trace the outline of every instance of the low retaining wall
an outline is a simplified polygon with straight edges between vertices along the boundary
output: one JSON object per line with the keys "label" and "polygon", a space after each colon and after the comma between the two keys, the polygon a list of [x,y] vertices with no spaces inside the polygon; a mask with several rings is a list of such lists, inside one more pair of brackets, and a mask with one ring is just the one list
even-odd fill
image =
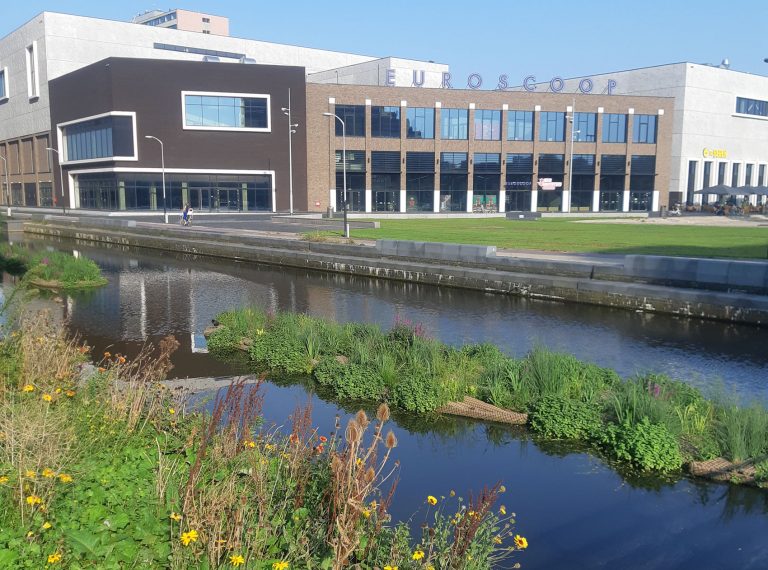
{"label": "low retaining wall", "polygon": [[585,303],[640,311],[662,313],[760,325],[768,322],[768,296],[746,293],[683,288],[635,282],[622,263],[596,263],[592,261],[497,257],[494,246],[466,246],[446,244],[419,244],[415,242],[390,242],[383,240],[375,247],[360,245],[313,242],[176,227],[112,225],[103,221],[51,220],[25,223],[26,232],[40,235],[156,249],[182,253],[251,261],[371,277],[518,295],[538,299]]}

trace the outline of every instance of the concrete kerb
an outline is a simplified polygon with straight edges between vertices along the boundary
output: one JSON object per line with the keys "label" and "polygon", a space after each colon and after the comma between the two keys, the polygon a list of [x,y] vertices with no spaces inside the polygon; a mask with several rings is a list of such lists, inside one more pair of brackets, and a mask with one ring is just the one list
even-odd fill
{"label": "concrete kerb", "polygon": [[[329,219],[325,218],[294,216],[272,216],[271,219],[274,222],[287,223],[292,223],[315,226],[332,229],[340,229],[342,225],[341,218]],[[349,220],[348,225],[353,229],[380,229],[380,221]]]}

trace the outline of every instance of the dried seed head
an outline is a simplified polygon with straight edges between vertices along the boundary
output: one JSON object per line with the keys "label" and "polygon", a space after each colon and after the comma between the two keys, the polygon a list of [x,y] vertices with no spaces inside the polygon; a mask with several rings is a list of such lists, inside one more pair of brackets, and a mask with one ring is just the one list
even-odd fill
{"label": "dried seed head", "polygon": [[364,432],[367,427],[369,423],[369,420],[364,410],[359,410],[355,418],[357,422]]}
{"label": "dried seed head", "polygon": [[389,419],[390,415],[390,411],[386,403],[382,403],[379,407],[377,411],[377,419],[381,422],[385,422]]}
{"label": "dried seed head", "polygon": [[366,470],[365,475],[365,480],[368,484],[369,483],[373,481],[375,477],[375,473],[374,468],[370,467]]}
{"label": "dried seed head", "polygon": [[349,422],[345,433],[347,442],[351,444],[358,443],[361,437],[361,430],[359,424],[352,418]]}
{"label": "dried seed head", "polygon": [[390,430],[387,434],[385,442],[386,448],[391,449],[397,446],[397,439],[393,432]]}
{"label": "dried seed head", "polygon": [[338,456],[334,454],[331,461],[331,465],[332,471],[337,472],[341,469],[341,461]]}

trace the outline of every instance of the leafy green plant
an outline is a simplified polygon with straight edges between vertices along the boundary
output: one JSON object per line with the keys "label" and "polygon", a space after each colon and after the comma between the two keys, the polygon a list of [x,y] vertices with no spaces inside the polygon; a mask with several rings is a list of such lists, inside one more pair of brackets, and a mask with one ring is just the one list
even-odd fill
{"label": "leafy green plant", "polygon": [[533,406],[529,416],[530,425],[533,430],[547,437],[561,439],[588,439],[594,436],[600,429],[602,425],[600,410],[593,405],[561,396],[550,395],[537,400]]}
{"label": "leafy green plant", "polygon": [[663,472],[677,471],[682,465],[682,456],[676,439],[664,425],[651,423],[647,417],[643,417],[638,424],[631,424],[626,421],[620,424],[610,424],[599,433],[598,440],[606,450],[617,459],[629,462],[643,470],[657,470]]}
{"label": "leafy green plant", "polygon": [[77,257],[60,252],[53,252],[36,253],[29,259],[29,268],[24,278],[26,283],[47,283],[64,288],[77,288],[99,286],[108,283],[101,274],[99,267],[91,260],[83,256]]}

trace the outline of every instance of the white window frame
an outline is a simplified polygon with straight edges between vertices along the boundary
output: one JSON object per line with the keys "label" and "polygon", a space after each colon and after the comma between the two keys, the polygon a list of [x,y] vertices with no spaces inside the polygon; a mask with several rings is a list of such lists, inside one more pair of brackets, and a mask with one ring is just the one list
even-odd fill
{"label": "white window frame", "polygon": [[[61,165],[71,165],[110,161],[138,161],[137,121],[135,112],[111,111],[110,112],[94,115],[56,124],[57,142],[58,148],[62,150]],[[63,133],[65,127],[76,124],[100,118],[107,116],[128,116],[132,118],[133,141],[134,152],[132,156],[116,156],[70,161],[66,160],[67,154],[66,142]]]}
{"label": "white window frame", "polygon": [[0,103],[8,100],[10,96],[9,83],[9,76],[8,67],[0,67],[0,72],[2,72],[2,81],[5,95],[0,98]]}
{"label": "white window frame", "polygon": [[[28,96],[30,100],[38,99],[40,90],[39,87],[40,80],[39,73],[38,58],[37,41],[33,41],[32,43],[26,46],[25,50]],[[34,69],[34,82],[32,72]]]}
{"label": "white window frame", "polygon": [[[249,93],[215,92],[205,91],[181,91],[182,125],[184,130],[220,131],[235,132],[271,132],[271,97],[269,94]],[[252,128],[196,126],[189,126],[186,122],[186,95],[251,98],[264,98],[267,102],[267,124],[266,128]]]}

